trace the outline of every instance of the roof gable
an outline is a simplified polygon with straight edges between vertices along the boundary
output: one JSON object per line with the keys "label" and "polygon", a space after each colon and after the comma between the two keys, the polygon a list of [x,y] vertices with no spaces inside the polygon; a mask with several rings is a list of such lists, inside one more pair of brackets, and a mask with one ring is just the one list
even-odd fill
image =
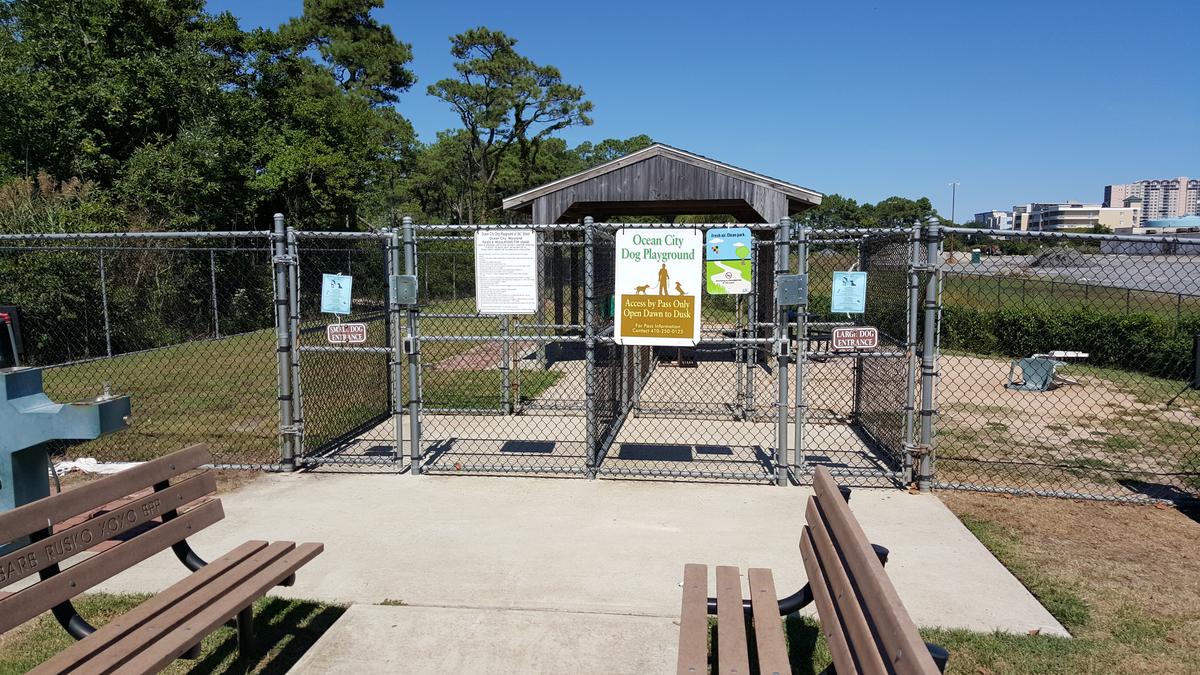
{"label": "roof gable", "polygon": [[[691,203],[726,200],[731,196],[715,189],[711,195],[705,193],[704,186],[696,184],[696,178],[707,173],[725,177],[727,183],[743,186],[742,192],[760,194],[772,193],[787,202],[789,212],[803,210],[821,204],[821,193],[663,144],[655,144],[639,151],[509,197],[503,200],[505,210],[531,210],[535,201],[552,197],[557,193],[570,192],[572,196],[586,192],[583,186],[591,181],[602,181],[611,174],[619,176],[626,183],[624,189],[602,201],[606,204],[630,204],[640,200],[627,194],[629,178],[625,169],[644,162],[657,166],[659,173],[664,162],[688,166],[692,180],[681,182],[674,186],[675,191],[686,188],[687,196],[681,200]],[[648,188],[649,201],[661,200],[666,203],[680,196],[671,194],[671,185],[661,190]],[[569,197],[558,194],[558,202]],[[560,215],[565,209],[560,208],[555,215]],[[640,203],[646,203],[645,195]]]}

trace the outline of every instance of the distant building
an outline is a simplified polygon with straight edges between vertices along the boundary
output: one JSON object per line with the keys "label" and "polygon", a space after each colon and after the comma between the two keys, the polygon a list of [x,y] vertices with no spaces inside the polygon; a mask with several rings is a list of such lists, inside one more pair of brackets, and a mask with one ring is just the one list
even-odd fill
{"label": "distant building", "polygon": [[1013,228],[1013,215],[1011,212],[995,210],[991,211],[976,213],[974,217],[974,222],[981,227],[987,229],[1009,230]]}
{"label": "distant building", "polygon": [[1114,231],[1119,228],[1131,228],[1140,223],[1140,206],[1132,199],[1129,204],[1115,208],[1105,207],[1099,204],[1065,203],[1035,203],[1014,206],[1012,216],[1013,229],[1032,231],[1085,230],[1100,226]]}
{"label": "distant building", "polygon": [[1191,215],[1183,217],[1164,219],[1152,219],[1146,220],[1135,226],[1126,228],[1114,229],[1114,233],[1121,234],[1150,235],[1172,235],[1193,237],[1200,236],[1200,215]]}
{"label": "distant building", "polygon": [[1200,215],[1200,180],[1179,177],[1172,179],[1157,179],[1143,180],[1128,184],[1117,184],[1105,186],[1103,207],[1113,207],[1124,204],[1126,199],[1137,198],[1141,200],[1141,221],[1178,218],[1190,215]]}

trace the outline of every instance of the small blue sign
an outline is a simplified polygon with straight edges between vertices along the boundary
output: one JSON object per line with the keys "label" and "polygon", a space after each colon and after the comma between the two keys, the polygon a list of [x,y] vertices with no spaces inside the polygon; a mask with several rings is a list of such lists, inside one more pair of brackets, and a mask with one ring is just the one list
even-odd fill
{"label": "small blue sign", "polygon": [[838,271],[833,273],[831,312],[836,313],[845,313],[860,314],[865,312],[867,280],[867,272],[844,272]]}
{"label": "small blue sign", "polygon": [[351,293],[353,277],[339,274],[323,274],[323,278],[321,298],[321,312],[348,316],[351,312]]}

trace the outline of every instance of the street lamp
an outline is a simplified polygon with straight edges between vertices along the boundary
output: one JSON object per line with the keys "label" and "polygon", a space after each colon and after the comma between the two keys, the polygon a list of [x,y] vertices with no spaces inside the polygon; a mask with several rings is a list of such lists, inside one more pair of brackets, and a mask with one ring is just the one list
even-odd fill
{"label": "street lamp", "polygon": [[957,181],[955,181],[947,184],[952,188],[952,198],[951,221],[951,225],[952,227],[957,225],[955,220],[956,198],[956,189],[961,183]]}
{"label": "street lamp", "polygon": [[[951,228],[956,226],[955,218],[956,196],[956,188],[961,184],[957,181],[955,181],[947,184],[952,188],[952,203],[950,224]],[[954,241],[953,237],[949,237],[950,248],[949,257],[946,262],[949,264],[956,264],[957,261],[954,255]]]}

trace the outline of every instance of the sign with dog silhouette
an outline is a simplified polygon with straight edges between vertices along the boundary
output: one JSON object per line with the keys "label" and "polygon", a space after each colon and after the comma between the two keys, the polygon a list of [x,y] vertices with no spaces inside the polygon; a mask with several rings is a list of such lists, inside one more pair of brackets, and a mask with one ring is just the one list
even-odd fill
{"label": "sign with dog silhouette", "polygon": [[703,237],[698,229],[625,228],[616,232],[615,289],[616,305],[614,335],[616,343],[632,345],[693,346],[699,342],[703,275]]}

